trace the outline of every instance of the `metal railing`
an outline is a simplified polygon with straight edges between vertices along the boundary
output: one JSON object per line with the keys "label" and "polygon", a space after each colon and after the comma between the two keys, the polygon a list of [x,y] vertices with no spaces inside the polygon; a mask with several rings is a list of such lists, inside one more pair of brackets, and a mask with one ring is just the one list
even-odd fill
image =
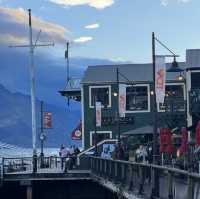
{"label": "metal railing", "polygon": [[167,199],[200,199],[200,175],[177,169],[168,167],[161,166],[157,165],[143,164],[127,161],[116,160],[99,158],[100,157],[90,157],[90,167],[92,174],[98,177],[102,177],[102,178],[112,182],[115,184],[119,184],[122,188],[121,190],[125,190],[128,192],[130,191],[136,195],[141,193],[145,198],[149,198],[151,195],[151,188],[153,178],[152,176],[155,172],[158,174],[159,182],[158,186],[160,198]]}
{"label": "metal railing", "polygon": [[[32,172],[33,170],[33,157],[21,157],[19,158],[2,158],[2,167],[1,172],[2,176],[5,174],[11,173],[22,172]],[[55,156],[51,156],[49,157],[37,157],[37,171],[40,172],[45,169],[64,169],[69,167],[70,159],[68,158],[63,158]]]}

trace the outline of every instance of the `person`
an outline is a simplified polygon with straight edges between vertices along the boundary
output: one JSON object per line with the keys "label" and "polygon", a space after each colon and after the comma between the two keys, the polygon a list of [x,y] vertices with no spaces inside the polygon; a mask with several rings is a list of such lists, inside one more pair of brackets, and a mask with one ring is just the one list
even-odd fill
{"label": "person", "polygon": [[77,146],[74,151],[74,154],[77,156],[80,152],[79,148]]}
{"label": "person", "polygon": [[111,153],[109,152],[109,148],[107,147],[108,148],[104,148],[101,154],[101,157],[104,158],[111,158]]}
{"label": "person", "polygon": [[147,153],[146,148],[142,145],[140,145],[138,149],[136,151],[136,158],[137,162],[144,163],[146,163]]}
{"label": "person", "polygon": [[60,159],[61,157],[61,169],[63,169],[64,161],[63,152],[65,148],[63,144],[61,144],[59,154]]}

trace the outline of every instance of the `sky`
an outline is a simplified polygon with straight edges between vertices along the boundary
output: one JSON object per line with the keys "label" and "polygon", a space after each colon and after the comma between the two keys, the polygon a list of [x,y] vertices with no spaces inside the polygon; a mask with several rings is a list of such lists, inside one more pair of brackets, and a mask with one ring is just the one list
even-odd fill
{"label": "sky", "polygon": [[[117,61],[146,62],[151,62],[151,33],[154,31],[157,37],[180,56],[181,61],[185,61],[185,48],[200,48],[200,37],[199,39],[200,28],[198,24],[200,17],[199,9],[200,5],[200,0],[27,0],[0,0],[0,29],[1,43],[11,44],[26,43],[28,38],[27,25],[27,9],[32,8],[34,36],[36,37],[38,30],[42,30],[40,40],[47,42],[55,42],[55,47],[39,49],[48,55],[60,59],[63,55],[63,49],[67,40],[71,41],[71,56],[76,57],[99,58]],[[166,54],[166,51],[158,46],[157,52]]]}
{"label": "sky", "polygon": [[[0,0],[0,83],[10,90],[26,94],[30,94],[30,88],[28,64],[28,48],[9,48],[8,45],[28,44],[28,14],[27,9],[31,8],[32,12],[33,42],[41,30],[40,36],[37,43],[42,43],[55,42],[55,47],[39,47],[35,49],[36,89],[36,94],[38,98],[45,100],[50,103],[63,104],[67,102],[59,95],[58,90],[62,90],[66,83],[66,69],[64,57],[64,51],[66,47],[66,42],[70,41],[70,72],[72,76],[77,76],[81,77],[88,65],[126,63],[141,63],[152,62],[151,39],[152,32],[155,32],[157,38],[165,44],[173,51],[180,56],[177,61],[185,61],[185,50],[188,49],[200,48],[200,28],[199,24],[200,14],[199,10],[200,6],[200,0]],[[157,43],[156,46],[156,54],[170,54]]]}

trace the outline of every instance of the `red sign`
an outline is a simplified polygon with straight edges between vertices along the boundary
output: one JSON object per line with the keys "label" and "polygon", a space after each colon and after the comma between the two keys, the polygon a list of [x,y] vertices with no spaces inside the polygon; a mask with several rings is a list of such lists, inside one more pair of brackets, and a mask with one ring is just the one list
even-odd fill
{"label": "red sign", "polygon": [[81,140],[82,138],[82,123],[80,122],[76,128],[72,131],[71,136],[72,140]]}
{"label": "red sign", "polygon": [[43,119],[44,123],[43,121],[44,128],[46,128],[47,129],[52,127],[51,118],[52,120],[52,113],[48,112],[44,112],[43,115]]}

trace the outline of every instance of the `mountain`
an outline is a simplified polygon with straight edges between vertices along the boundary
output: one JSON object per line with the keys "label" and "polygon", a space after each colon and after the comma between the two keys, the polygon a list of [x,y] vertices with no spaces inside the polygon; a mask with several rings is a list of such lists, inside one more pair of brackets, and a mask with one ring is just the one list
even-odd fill
{"label": "mountain", "polygon": [[[30,96],[19,93],[13,93],[11,92],[1,85],[0,86],[0,137],[0,141],[19,146],[26,147],[32,147],[31,118],[31,105]],[[52,112],[52,129],[45,130],[46,136],[45,147],[58,147],[62,144],[68,145],[74,143],[71,141],[70,134],[74,127],[75,128],[80,119],[80,108],[76,109],[72,109],[69,107],[62,107],[48,104],[44,102],[44,111]],[[40,121],[40,102],[38,99],[36,102],[37,124],[37,146],[39,146]],[[76,104],[76,108],[81,105]]]}

